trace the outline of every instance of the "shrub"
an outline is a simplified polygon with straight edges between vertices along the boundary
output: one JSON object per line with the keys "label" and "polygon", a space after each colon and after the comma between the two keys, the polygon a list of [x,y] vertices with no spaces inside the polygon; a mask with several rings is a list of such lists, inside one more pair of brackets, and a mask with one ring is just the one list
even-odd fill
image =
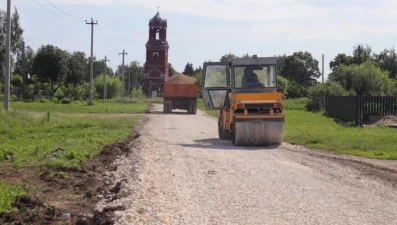
{"label": "shrub", "polygon": [[62,105],[63,104],[70,104],[71,103],[71,99],[67,99],[65,98],[60,101]]}
{"label": "shrub", "polygon": [[278,90],[279,92],[283,93],[284,96],[286,96],[288,92],[287,93],[288,87],[288,83],[289,83],[288,79],[285,78],[281,76],[277,76]]}
{"label": "shrub", "polygon": [[289,81],[287,89],[287,92],[286,97],[289,98],[300,98],[307,97],[307,92],[305,87],[299,84],[294,81]]}
{"label": "shrub", "polygon": [[134,98],[141,98],[139,99],[144,98],[146,97],[144,94],[142,89],[136,89],[131,92],[131,97]]}
{"label": "shrub", "polygon": [[[119,96],[121,89],[121,85],[122,87],[121,81],[116,77],[112,77],[107,75],[106,77],[107,89],[107,99],[111,99],[116,97]],[[104,86],[104,75],[99,75],[101,76],[97,76],[94,81],[94,91],[97,92],[93,94],[96,96],[98,97],[96,98],[103,98]]]}

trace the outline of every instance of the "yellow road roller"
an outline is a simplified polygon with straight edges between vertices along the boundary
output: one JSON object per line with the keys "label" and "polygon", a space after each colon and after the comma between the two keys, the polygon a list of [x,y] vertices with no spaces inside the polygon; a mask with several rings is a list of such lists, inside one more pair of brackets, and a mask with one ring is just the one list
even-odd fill
{"label": "yellow road roller", "polygon": [[201,91],[204,103],[207,110],[218,110],[218,131],[220,139],[231,139],[233,144],[237,146],[264,146],[277,144],[281,144],[283,139],[283,135],[284,115],[283,110],[282,93],[278,92],[277,84],[276,65],[277,57],[258,57],[254,54],[252,57],[236,58],[226,62],[205,62],[203,65],[202,84]]}

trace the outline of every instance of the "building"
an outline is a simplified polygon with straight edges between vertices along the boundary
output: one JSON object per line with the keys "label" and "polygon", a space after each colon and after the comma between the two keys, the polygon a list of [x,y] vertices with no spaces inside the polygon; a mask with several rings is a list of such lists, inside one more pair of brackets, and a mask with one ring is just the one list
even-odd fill
{"label": "building", "polygon": [[144,67],[144,85],[143,90],[144,94],[148,97],[162,97],[164,92],[164,85],[165,81],[169,76],[168,53],[169,46],[167,40],[167,20],[161,18],[159,12],[149,21],[149,39],[146,44],[146,61]]}

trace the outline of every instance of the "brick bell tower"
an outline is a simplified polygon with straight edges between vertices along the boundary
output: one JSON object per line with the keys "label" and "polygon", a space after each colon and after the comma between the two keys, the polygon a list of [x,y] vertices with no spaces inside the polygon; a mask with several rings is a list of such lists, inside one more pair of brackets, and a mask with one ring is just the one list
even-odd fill
{"label": "brick bell tower", "polygon": [[165,81],[169,76],[168,53],[169,46],[166,38],[167,30],[167,20],[160,17],[159,10],[156,15],[149,21],[149,39],[146,44],[146,61],[144,67],[144,85],[143,90],[144,94],[148,97],[162,97],[164,92],[164,85]]}

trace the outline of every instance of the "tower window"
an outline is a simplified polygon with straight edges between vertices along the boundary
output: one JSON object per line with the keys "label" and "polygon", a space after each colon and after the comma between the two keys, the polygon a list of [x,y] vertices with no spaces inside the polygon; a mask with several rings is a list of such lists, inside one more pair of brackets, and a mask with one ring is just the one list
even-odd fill
{"label": "tower window", "polygon": [[156,34],[156,38],[154,39],[159,40],[159,31],[157,31]]}
{"label": "tower window", "polygon": [[153,59],[157,61],[158,59],[159,54],[156,52],[157,53],[153,53]]}

